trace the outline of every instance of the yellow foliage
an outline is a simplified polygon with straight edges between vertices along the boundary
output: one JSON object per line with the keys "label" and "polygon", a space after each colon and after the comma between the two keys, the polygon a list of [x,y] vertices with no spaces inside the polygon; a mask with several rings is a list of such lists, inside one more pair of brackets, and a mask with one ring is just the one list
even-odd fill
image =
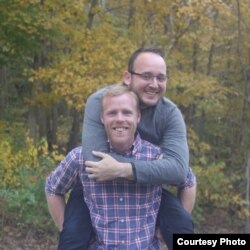
{"label": "yellow foliage", "polygon": [[2,141],[1,139],[0,144],[0,155],[1,173],[1,183],[0,185],[2,186],[7,183],[8,183],[15,186],[17,181],[17,179],[14,172],[14,169],[16,166],[17,161],[15,157],[10,157],[12,156],[12,152],[11,145],[6,141]]}
{"label": "yellow foliage", "polygon": [[62,160],[64,156],[58,153],[56,149],[51,153],[49,153],[46,141],[42,141],[38,146],[33,145],[33,142],[28,137],[25,143],[24,141],[23,148],[19,149],[21,150],[16,151],[11,143],[4,139],[0,141],[0,187],[14,187],[12,188],[20,187],[29,181],[36,182],[42,178],[41,173],[46,171],[42,169],[49,166],[43,166],[41,160],[41,156],[53,165],[55,166],[58,161]]}
{"label": "yellow foliage", "polygon": [[235,213],[239,218],[242,217],[242,218],[248,215],[246,203],[244,199],[239,193],[233,186],[234,177],[226,175],[225,171],[225,167],[223,163],[216,163],[218,164],[209,165],[201,167],[199,166],[194,166],[193,170],[196,175],[197,179],[197,206],[199,206],[211,213],[213,209],[217,208],[230,211]]}
{"label": "yellow foliage", "polygon": [[123,38],[119,37],[112,31],[112,27],[106,24],[89,31],[85,34],[77,34],[77,40],[74,42],[74,36],[70,42],[75,45],[70,54],[61,55],[59,62],[55,57],[55,62],[50,67],[44,68],[40,68],[36,71],[31,72],[29,79],[33,82],[33,86],[37,88],[37,95],[39,98],[34,99],[38,103],[39,100],[43,100],[45,105],[50,103],[48,98],[44,98],[42,92],[38,90],[42,83],[50,83],[55,97],[65,99],[68,104],[73,106],[80,110],[82,110],[83,105],[89,95],[98,89],[109,84],[121,81],[122,72],[125,67],[131,46],[129,41]]}
{"label": "yellow foliage", "polygon": [[169,82],[169,87],[167,93],[168,96],[181,106],[187,108],[191,106],[195,107],[196,114],[193,115],[198,116],[204,111],[208,114],[216,115],[215,114],[216,111],[217,116],[224,112],[226,107],[222,104],[225,102],[225,97],[229,90],[223,87],[215,78],[205,75],[198,73],[188,73],[181,71],[172,71],[171,74],[171,78]]}

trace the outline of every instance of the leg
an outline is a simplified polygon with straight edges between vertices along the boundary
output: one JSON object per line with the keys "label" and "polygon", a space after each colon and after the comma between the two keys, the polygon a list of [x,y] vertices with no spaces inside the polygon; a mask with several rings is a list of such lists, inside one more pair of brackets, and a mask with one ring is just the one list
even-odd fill
{"label": "leg", "polygon": [[160,228],[163,237],[167,245],[169,250],[173,250],[173,234],[175,233],[192,234],[194,233],[194,229],[191,215],[184,209],[177,197],[168,191],[164,189],[163,188],[162,198],[160,208],[158,215],[158,224]]}
{"label": "leg", "polygon": [[63,228],[62,232],[60,234],[59,242],[58,246],[58,250],[86,250],[91,237],[92,230],[92,226],[88,208],[84,201],[82,187],[81,188],[77,188],[71,192],[70,196],[66,205],[65,212]]}

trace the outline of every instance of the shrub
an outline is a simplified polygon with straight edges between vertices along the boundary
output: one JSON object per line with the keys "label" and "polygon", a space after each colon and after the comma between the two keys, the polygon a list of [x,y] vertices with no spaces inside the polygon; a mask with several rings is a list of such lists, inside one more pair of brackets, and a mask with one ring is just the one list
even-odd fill
{"label": "shrub", "polygon": [[10,139],[9,137],[4,137],[0,142],[0,207],[3,208],[1,217],[12,219],[19,223],[24,223],[36,227],[50,227],[53,225],[53,221],[49,219],[49,215],[45,199],[44,186],[46,177],[51,170],[55,168],[59,160],[61,160],[64,156],[59,154],[56,147],[53,152],[49,152],[48,149],[46,140],[42,139],[38,144],[34,145],[32,141],[27,137],[23,142],[22,148],[21,146],[16,147]]}

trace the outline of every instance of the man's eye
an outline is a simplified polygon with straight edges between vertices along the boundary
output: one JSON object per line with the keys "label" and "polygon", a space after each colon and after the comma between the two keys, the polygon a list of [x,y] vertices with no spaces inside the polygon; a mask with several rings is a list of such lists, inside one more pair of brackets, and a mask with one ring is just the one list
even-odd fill
{"label": "man's eye", "polygon": [[116,112],[114,111],[110,111],[112,112],[108,112],[107,115],[112,116],[116,115]]}
{"label": "man's eye", "polygon": [[150,74],[142,74],[143,79],[146,80],[150,80],[152,77],[152,75]]}
{"label": "man's eye", "polygon": [[162,75],[158,75],[160,76],[157,76],[157,80],[160,82],[164,82],[166,79],[166,77]]}
{"label": "man's eye", "polygon": [[130,111],[123,111],[123,114],[127,115],[131,115],[133,113]]}

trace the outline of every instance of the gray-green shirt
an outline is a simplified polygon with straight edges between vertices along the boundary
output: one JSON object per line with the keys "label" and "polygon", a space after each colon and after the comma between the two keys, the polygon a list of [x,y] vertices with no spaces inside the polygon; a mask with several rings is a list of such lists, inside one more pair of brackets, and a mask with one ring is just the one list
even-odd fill
{"label": "gray-green shirt", "polygon": [[[189,165],[189,154],[187,142],[186,127],[181,113],[177,106],[166,97],[160,99],[158,103],[154,106],[141,110],[141,119],[137,129],[143,139],[160,146],[163,154],[163,158],[158,160],[150,161],[141,161],[133,160],[114,154],[110,154],[116,159],[121,162],[133,162],[137,182],[141,183],[174,184],[176,185],[184,182],[187,176]],[[104,152],[108,152],[107,140],[105,131],[100,119],[100,101],[102,94],[107,88],[103,88],[90,96],[87,101],[85,108],[83,127],[82,143],[84,148],[83,153],[84,159],[96,161],[98,159],[93,156],[91,152],[94,150]]]}

